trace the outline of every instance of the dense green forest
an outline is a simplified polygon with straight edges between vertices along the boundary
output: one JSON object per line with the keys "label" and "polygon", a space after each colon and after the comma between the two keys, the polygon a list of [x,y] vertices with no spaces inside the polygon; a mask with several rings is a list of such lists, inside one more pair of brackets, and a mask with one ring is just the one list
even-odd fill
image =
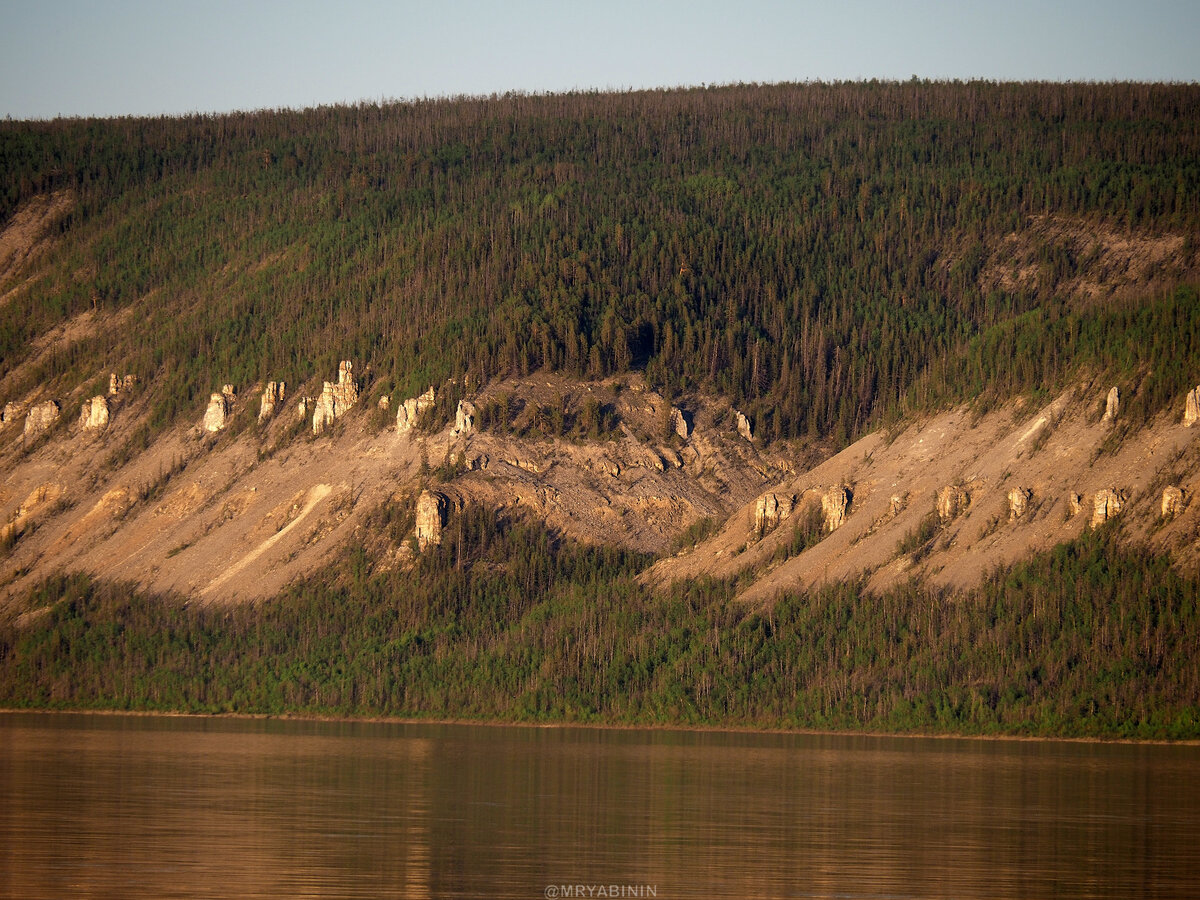
{"label": "dense green forest", "polygon": [[[588,379],[637,370],[668,396],[706,391],[749,413],[758,439],[811,438],[828,448],[914,412],[1056,390],[1083,376],[1121,383],[1123,428],[1137,427],[1200,380],[1200,85],[913,83],[742,85],[688,90],[471,98],[173,118],[0,122],[0,228],[36,198],[58,195],[68,211],[24,269],[0,273],[0,374],[12,398],[103,391],[108,371],[138,375],[151,412],[107,462],[119,467],[173,423],[198,420],[213,389],[276,379],[309,394],[351,358],[378,428],[374,396],[446,385],[422,430],[450,419],[466,385],[545,368]],[[412,527],[412,505],[383,505],[334,568],[258,605],[204,607],[78,574],[49,577],[21,601],[30,615],[0,624],[0,706],[172,710],[1165,738],[1200,738],[1200,574],[1123,544],[1109,526],[989,577],[974,590],[953,596],[914,582],[877,596],[846,582],[751,609],[738,600],[735,581],[684,582],[653,592],[636,579],[652,560],[627,551],[579,545],[534,523],[469,506],[411,569],[385,569],[372,541],[402,542]],[[575,413],[541,405],[516,423],[506,394],[479,404],[478,428],[514,435],[600,439],[620,433],[615,412],[595,401]],[[1129,283],[1125,272],[1154,242],[1173,249]],[[84,313],[96,316],[68,342],[44,337]],[[780,554],[796,553],[821,534],[815,518]],[[1085,238],[1103,232],[1127,248],[1112,258]],[[678,538],[687,547],[720,524],[704,519]],[[253,411],[241,409],[223,439],[249,427]]]}
{"label": "dense green forest", "polygon": [[[111,370],[132,371],[153,387],[152,430],[197,414],[214,386],[281,378],[294,385],[332,377],[338,358],[355,358],[370,390],[414,392],[468,370],[481,380],[545,367],[589,377],[639,368],[666,393],[698,389],[717,393],[751,414],[762,438],[809,436],[842,443],[892,413],[973,396],[981,389],[1043,389],[1075,370],[1072,357],[1037,346],[1047,333],[1084,338],[1129,313],[1098,309],[1057,288],[1089,265],[1069,239],[1040,234],[1032,250],[1038,277],[1006,290],[984,270],[1004,239],[1041,215],[1141,235],[1186,235],[1183,256],[1194,256],[1200,227],[1200,87],[1195,85],[927,83],[745,85],[673,91],[493,97],[175,118],[0,122],[0,222],[34,196],[70,190],[76,202],[25,287],[0,309],[0,376],[23,363],[35,336],[89,308],[108,318],[132,309],[139,327],[97,327],[89,338],[46,355],[21,373],[18,391],[40,385],[64,393]],[[1195,293],[1181,300],[1194,326]],[[1013,354],[1002,340],[1013,333],[1022,340]],[[1142,343],[1129,332],[1114,338],[1132,347]]]}
{"label": "dense green forest", "polygon": [[953,597],[912,584],[875,597],[848,583],[781,599],[770,608],[751,608],[733,599],[733,583],[695,581],[655,594],[633,577],[648,561],[627,552],[591,548],[556,539],[542,528],[469,507],[413,571],[373,571],[369,554],[360,547],[348,551],[337,568],[269,603],[201,608],[79,575],[51,578],[28,596],[29,606],[49,610],[25,625],[0,627],[0,706],[593,722],[1169,738],[1200,738],[1200,669],[1193,658],[1200,641],[1200,576],[1181,576],[1163,559],[1122,547],[1108,527],[990,576],[977,590]]}

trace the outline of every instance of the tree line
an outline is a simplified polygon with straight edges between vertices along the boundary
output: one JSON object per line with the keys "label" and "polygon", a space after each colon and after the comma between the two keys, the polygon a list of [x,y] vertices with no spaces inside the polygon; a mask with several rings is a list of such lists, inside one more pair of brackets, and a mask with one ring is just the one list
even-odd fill
{"label": "tree line", "polygon": [[[869,82],[456,99],[207,116],[0,123],[0,221],[34,195],[70,188],[78,199],[24,288],[0,309],[0,376],[28,359],[33,338],[89,308],[109,317],[133,309],[140,327],[107,329],[41,357],[16,387],[69,391],[115,366],[139,373],[153,389],[153,429],[196,414],[214,385],[272,380],[319,386],[343,357],[357,360],[371,390],[407,396],[468,372],[478,381],[544,367],[588,378],[640,368],[665,393],[716,392],[753,416],[761,438],[819,437],[843,443],[896,411],[967,391],[957,379],[991,335],[1028,315],[1057,321],[1088,312],[1056,287],[1086,262],[1050,235],[1033,235],[1040,276],[1009,290],[984,277],[989,254],[1035,215],[1150,235],[1189,234],[1188,257],[1200,228],[1200,89],[1193,85]],[[1035,380],[1016,365],[981,375],[1024,389]]]}

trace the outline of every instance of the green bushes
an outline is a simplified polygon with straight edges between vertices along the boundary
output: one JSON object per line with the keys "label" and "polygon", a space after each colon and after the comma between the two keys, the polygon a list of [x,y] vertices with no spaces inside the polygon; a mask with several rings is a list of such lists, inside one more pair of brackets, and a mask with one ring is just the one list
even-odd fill
{"label": "green bushes", "polygon": [[[29,595],[28,604],[51,611],[21,628],[0,628],[0,705],[28,707],[126,708],[356,715],[1024,734],[1194,738],[1200,734],[1200,672],[1192,662],[1200,631],[1200,578],[1178,574],[1165,559],[1121,549],[1107,533],[1090,534],[1019,566],[997,571],[969,595],[951,598],[912,584],[875,597],[848,583],[781,599],[770,609],[749,609],[736,599],[731,581],[695,581],[652,594],[633,578],[648,560],[624,552],[563,543],[539,528],[470,507],[450,522],[442,545],[423,556],[411,572],[373,572],[371,555],[361,547],[348,554],[330,579],[300,584],[275,601],[229,609],[194,609],[170,598],[143,596],[124,586],[73,575],[46,580]],[[409,521],[410,503],[379,513],[388,523]]]}

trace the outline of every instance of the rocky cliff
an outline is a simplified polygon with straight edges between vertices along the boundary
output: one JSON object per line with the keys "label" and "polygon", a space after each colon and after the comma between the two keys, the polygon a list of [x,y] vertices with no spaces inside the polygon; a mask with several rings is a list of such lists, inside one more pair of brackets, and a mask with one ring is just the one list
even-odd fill
{"label": "rocky cliff", "polygon": [[[1143,428],[1121,430],[1095,418],[1095,386],[1082,385],[1037,410],[1012,404],[981,417],[959,409],[917,422],[900,432],[871,435],[827,459],[801,446],[760,447],[729,427],[729,406],[697,395],[689,403],[690,428],[684,440],[674,405],[636,378],[587,383],[541,374],[489,384],[459,405],[454,421],[434,431],[382,428],[378,416],[354,416],[319,440],[302,440],[270,419],[226,442],[204,441],[202,435],[223,429],[238,401],[232,385],[211,394],[202,429],[177,428],[113,468],[94,445],[125,446],[150,410],[135,395],[80,398],[80,428],[59,430],[50,441],[0,443],[0,522],[19,523],[7,533],[14,544],[0,571],[0,596],[12,596],[45,572],[79,569],[209,598],[264,597],[321,566],[349,542],[379,542],[365,526],[373,510],[398,498],[416,506],[415,544],[428,549],[465,504],[480,504],[501,514],[532,516],[555,531],[585,541],[661,553],[685,528],[706,518],[725,523],[718,533],[681,556],[662,559],[646,577],[665,585],[674,577],[741,575],[748,600],[837,578],[863,579],[875,589],[915,576],[950,587],[969,586],[993,568],[1093,528],[1120,528],[1185,561],[1199,557],[1200,511],[1187,501],[1200,485],[1200,443],[1175,411]],[[345,362],[319,402],[301,399],[301,414],[343,413],[359,399],[351,365]],[[54,424],[57,401],[25,407],[11,400],[4,418],[25,422],[33,434]],[[618,426],[596,438],[572,427],[573,418],[599,406],[611,411]],[[436,402],[433,389],[398,406],[409,423]],[[821,532],[785,551],[819,505]],[[545,435],[545,409],[562,410],[564,434]],[[54,502],[27,503],[47,483],[63,486]],[[267,385],[261,398],[267,408],[284,400],[283,384]],[[404,542],[384,554],[404,565]],[[113,403],[122,411],[99,426]],[[925,533],[925,543],[912,550],[912,536]],[[509,409],[507,422],[496,423],[499,408]]]}
{"label": "rocky cliff", "polygon": [[[1200,443],[1175,415],[1165,413],[1144,428],[1122,432],[1114,445],[1112,418],[1120,416],[1119,393],[1107,420],[1094,419],[1093,385],[1079,385],[1037,410],[1015,402],[980,418],[963,408],[915,422],[902,431],[866,437],[807,472],[774,485],[762,498],[820,491],[830,499],[828,484],[854,485],[852,502],[824,539],[780,563],[792,530],[783,526],[764,534],[769,515],[762,499],[731,516],[720,532],[684,554],[657,562],[643,577],[647,583],[664,584],[678,578],[739,576],[744,601],[765,602],[780,591],[805,588],[835,579],[864,579],[869,589],[882,589],[913,577],[951,588],[972,586],[996,566],[1010,563],[1079,535],[1087,528],[1115,528],[1188,566],[1200,564],[1200,512],[1185,501],[1200,485]],[[825,512],[840,510],[836,491]]]}
{"label": "rocky cliff", "polygon": [[314,434],[320,434],[358,402],[358,387],[353,375],[353,362],[344,359],[339,365],[338,378],[336,383],[324,382],[322,393],[316,400],[313,411],[312,430]]}

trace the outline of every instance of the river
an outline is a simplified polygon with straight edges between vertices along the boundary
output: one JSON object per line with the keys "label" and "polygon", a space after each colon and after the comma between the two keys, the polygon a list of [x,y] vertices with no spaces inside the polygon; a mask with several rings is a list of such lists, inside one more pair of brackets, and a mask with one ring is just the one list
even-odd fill
{"label": "river", "polygon": [[1194,897],[1200,895],[1200,746],[1187,746],[571,728],[545,728],[69,714],[0,713],[0,892],[13,898],[326,897],[796,897],[865,898]]}

